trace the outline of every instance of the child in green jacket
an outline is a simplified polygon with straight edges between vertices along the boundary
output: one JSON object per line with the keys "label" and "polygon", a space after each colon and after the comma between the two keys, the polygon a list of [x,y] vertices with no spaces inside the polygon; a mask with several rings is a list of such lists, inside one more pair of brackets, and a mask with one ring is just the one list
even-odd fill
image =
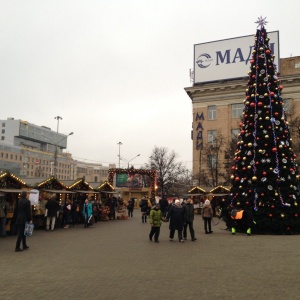
{"label": "child in green jacket", "polygon": [[162,212],[161,212],[159,203],[155,203],[157,204],[151,209],[150,214],[150,218],[151,230],[149,234],[149,238],[151,242],[153,237],[154,236],[155,243],[158,243],[159,242],[158,237],[159,239],[160,229],[163,219]]}

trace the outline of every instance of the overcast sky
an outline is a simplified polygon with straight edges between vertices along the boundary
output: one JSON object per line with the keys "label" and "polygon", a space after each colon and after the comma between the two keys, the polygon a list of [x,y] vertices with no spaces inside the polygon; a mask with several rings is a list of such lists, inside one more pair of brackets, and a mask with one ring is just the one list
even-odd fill
{"label": "overcast sky", "polygon": [[[147,162],[154,146],[165,147],[178,153],[178,161],[183,161],[190,170],[192,165],[192,142],[190,136],[192,121],[192,102],[183,89],[190,86],[189,69],[193,68],[193,48],[195,44],[248,35],[255,35],[258,16],[267,17],[266,30],[271,31],[279,30],[281,58],[300,55],[300,43],[298,31],[300,27],[299,2],[291,0],[256,1],[190,0],[63,0],[0,0],[0,95],[1,99],[0,120],[11,116],[40,126],[44,125],[56,131],[58,122],[53,118],[60,115],[63,119],[59,122],[59,133],[75,133],[68,138],[68,150],[74,158],[107,165],[112,162],[118,165],[119,142],[122,141],[121,154],[127,161],[140,154],[132,163],[137,168]],[[121,166],[128,165],[121,161]]]}

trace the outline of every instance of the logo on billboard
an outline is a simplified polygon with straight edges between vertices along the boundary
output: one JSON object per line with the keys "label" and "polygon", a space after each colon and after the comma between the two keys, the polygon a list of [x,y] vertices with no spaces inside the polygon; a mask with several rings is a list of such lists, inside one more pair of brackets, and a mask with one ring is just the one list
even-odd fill
{"label": "logo on billboard", "polygon": [[198,57],[196,61],[197,65],[201,68],[205,68],[209,67],[211,63],[213,60],[209,54],[205,53],[202,54]]}

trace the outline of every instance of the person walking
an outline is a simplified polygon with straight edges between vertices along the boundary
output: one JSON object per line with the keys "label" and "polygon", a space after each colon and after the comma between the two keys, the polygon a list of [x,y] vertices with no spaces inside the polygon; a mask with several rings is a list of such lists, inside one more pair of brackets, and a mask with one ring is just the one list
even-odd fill
{"label": "person walking", "polygon": [[92,204],[89,201],[89,199],[86,199],[84,204],[83,207],[83,212],[82,212],[84,219],[84,228],[88,228],[89,226],[88,221],[93,212]]}
{"label": "person walking", "polygon": [[[31,205],[29,200],[27,199],[27,195],[26,191],[22,191],[21,193],[21,197],[18,202],[18,206],[16,210],[16,214],[17,236],[18,234],[17,239],[15,251],[17,252],[25,250],[27,250],[29,247],[26,242],[26,237],[24,234],[25,226],[26,222],[32,223]],[[20,248],[21,243],[22,241],[23,248]]]}
{"label": "person walking", "polygon": [[192,241],[196,241],[195,234],[193,226],[194,216],[194,206],[191,198],[188,198],[183,206],[184,221],[183,236],[185,241],[187,238],[187,227],[189,227],[191,238]]}
{"label": "person walking", "polygon": [[210,234],[214,232],[211,229],[211,222],[213,215],[213,211],[209,200],[207,199],[206,199],[203,206],[202,211],[202,217],[204,221],[204,226],[205,234]]}
{"label": "person walking", "polygon": [[183,228],[184,224],[184,219],[183,208],[181,207],[180,200],[176,199],[174,203],[169,209],[167,213],[166,220],[170,222],[169,225],[170,233],[169,237],[170,241],[173,241],[174,235],[176,229],[178,232],[178,236],[179,242],[183,243],[184,241],[182,235]]}
{"label": "person walking", "polygon": [[151,230],[149,234],[149,238],[151,242],[153,237],[154,236],[155,243],[159,243],[160,228],[163,220],[162,212],[161,212],[159,203],[156,203],[154,207],[151,209],[150,213],[150,217]]}
{"label": "person walking", "polygon": [[145,196],[144,198],[143,196],[142,200],[141,200],[139,205],[141,209],[142,217],[142,223],[147,223],[147,217],[148,211],[150,208],[148,205],[148,201]]}
{"label": "person walking", "polygon": [[6,237],[6,219],[7,209],[7,205],[4,194],[0,193],[0,226],[1,232],[0,230],[1,236],[2,237]]}
{"label": "person walking", "polygon": [[68,229],[69,228],[70,218],[72,208],[72,204],[71,200],[68,199],[65,203],[65,204],[63,208],[64,224],[65,224],[64,229]]}
{"label": "person walking", "polygon": [[163,197],[159,200],[160,208],[160,209],[162,213],[163,217],[166,217],[166,215],[168,208],[169,204],[167,199],[164,197]]}
{"label": "person walking", "polygon": [[131,198],[128,202],[127,208],[128,212],[128,217],[133,217],[134,203],[134,198]]}
{"label": "person walking", "polygon": [[100,211],[101,207],[100,204],[100,200],[98,199],[99,200],[95,200],[93,206],[93,214],[95,222],[96,224],[99,220],[100,222]]}
{"label": "person walking", "polygon": [[49,231],[50,229],[50,224],[51,226],[51,231],[53,231],[54,230],[57,216],[57,213],[59,209],[59,204],[56,200],[56,196],[54,193],[47,202],[45,206],[46,210],[47,208],[46,225],[46,230]]}

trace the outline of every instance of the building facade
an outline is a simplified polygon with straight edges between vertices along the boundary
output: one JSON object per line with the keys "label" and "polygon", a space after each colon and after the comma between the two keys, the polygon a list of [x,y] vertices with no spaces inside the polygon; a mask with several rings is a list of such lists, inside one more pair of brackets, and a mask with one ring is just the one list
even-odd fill
{"label": "building facade", "polygon": [[108,169],[116,166],[113,164],[107,167],[100,164],[90,164],[86,162],[81,162],[73,159],[71,153],[64,152],[67,147],[67,139],[69,135],[58,133],[45,126],[38,126],[22,120],[16,120],[13,118],[7,118],[7,120],[0,120],[1,135],[0,136],[0,172],[8,171],[24,179],[29,178],[39,178],[43,179],[54,175],[60,180],[74,180],[85,176],[87,181],[102,182],[108,179]]}
{"label": "building facade", "polygon": [[[213,186],[229,184],[230,168],[235,144],[231,144],[239,133],[240,124],[244,106],[245,94],[248,77],[240,79],[231,79],[213,82],[195,84],[191,87],[184,88],[192,102],[193,118],[191,135],[193,142],[193,177],[198,185],[208,185]],[[282,96],[286,110],[292,119],[300,115],[300,56],[280,59],[280,70],[279,77],[280,83],[283,87]],[[291,131],[294,143],[299,144],[298,136]]]}

